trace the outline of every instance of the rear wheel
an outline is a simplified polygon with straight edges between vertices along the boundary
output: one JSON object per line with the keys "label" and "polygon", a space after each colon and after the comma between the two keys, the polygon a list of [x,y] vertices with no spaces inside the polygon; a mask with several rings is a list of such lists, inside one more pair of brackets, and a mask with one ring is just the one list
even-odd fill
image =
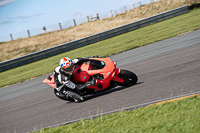
{"label": "rear wheel", "polygon": [[118,85],[123,86],[131,86],[136,84],[138,80],[138,78],[136,74],[130,71],[126,70],[121,70],[121,71],[118,75],[118,77],[124,80],[124,82],[123,83],[119,83],[118,81]]}

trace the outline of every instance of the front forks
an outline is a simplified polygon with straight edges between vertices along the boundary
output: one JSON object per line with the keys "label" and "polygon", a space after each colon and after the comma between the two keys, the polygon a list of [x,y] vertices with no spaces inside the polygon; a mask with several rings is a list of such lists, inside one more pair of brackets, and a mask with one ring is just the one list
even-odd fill
{"label": "front forks", "polygon": [[114,81],[122,83],[124,82],[124,80],[118,77],[118,75],[121,71],[121,69],[117,68],[117,69],[115,73],[115,77],[113,79]]}

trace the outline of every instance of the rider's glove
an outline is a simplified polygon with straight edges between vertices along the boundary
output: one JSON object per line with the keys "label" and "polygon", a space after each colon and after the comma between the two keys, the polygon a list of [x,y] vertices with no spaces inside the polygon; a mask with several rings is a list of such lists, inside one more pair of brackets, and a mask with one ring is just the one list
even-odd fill
{"label": "rider's glove", "polygon": [[73,62],[73,64],[76,64],[79,60],[78,59],[74,59]]}
{"label": "rider's glove", "polygon": [[96,58],[99,58],[99,56],[97,55],[93,56]]}

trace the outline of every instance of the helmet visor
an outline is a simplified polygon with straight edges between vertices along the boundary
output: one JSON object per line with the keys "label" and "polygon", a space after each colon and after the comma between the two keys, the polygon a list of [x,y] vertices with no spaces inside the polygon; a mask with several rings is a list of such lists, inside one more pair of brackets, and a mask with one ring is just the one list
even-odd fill
{"label": "helmet visor", "polygon": [[74,69],[73,65],[69,66],[71,67],[65,68],[62,67],[62,70],[67,73],[72,73]]}

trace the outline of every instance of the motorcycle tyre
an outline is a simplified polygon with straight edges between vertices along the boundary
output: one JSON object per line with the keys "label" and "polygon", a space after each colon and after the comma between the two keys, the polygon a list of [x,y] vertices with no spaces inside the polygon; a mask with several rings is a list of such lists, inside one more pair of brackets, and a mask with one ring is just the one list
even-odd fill
{"label": "motorcycle tyre", "polygon": [[124,70],[122,69],[120,73],[119,72],[118,77],[124,80],[124,82],[123,83],[119,83],[118,81],[118,85],[123,86],[131,86],[136,84],[138,80],[138,78],[136,74],[130,71],[126,70]]}

